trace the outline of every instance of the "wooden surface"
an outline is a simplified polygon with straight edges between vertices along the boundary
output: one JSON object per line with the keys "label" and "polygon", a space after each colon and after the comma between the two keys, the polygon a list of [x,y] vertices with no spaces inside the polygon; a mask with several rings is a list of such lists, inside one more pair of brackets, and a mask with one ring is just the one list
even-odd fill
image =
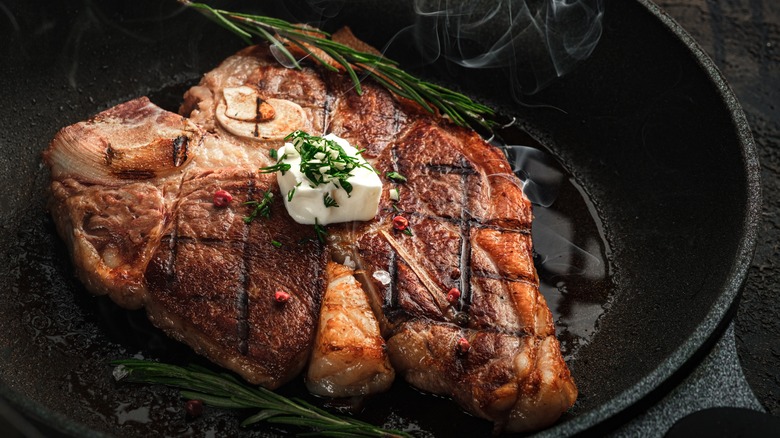
{"label": "wooden surface", "polygon": [[762,172],[763,212],[757,249],[738,310],[736,322],[737,349],[747,380],[764,407],[775,416],[780,415],[780,46],[780,0],[654,0],[686,29],[712,58],[726,78],[742,104],[753,133],[760,157]]}

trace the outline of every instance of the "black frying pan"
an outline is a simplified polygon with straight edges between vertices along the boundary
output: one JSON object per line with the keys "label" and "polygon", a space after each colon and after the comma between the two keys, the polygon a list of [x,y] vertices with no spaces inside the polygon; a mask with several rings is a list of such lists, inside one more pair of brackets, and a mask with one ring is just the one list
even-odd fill
{"label": "black frying pan", "polygon": [[[689,37],[649,1],[607,1],[603,37],[593,56],[575,71],[526,101],[560,108],[566,111],[520,106],[507,98],[504,72],[431,67],[421,71],[465,90],[524,120],[527,127],[539,136],[592,200],[610,248],[611,300],[594,337],[569,363],[582,393],[574,409],[544,434],[567,435],[595,427],[612,427],[669,389],[723,325],[738,296],[755,244],[760,199],[757,160],[749,130],[739,105],[718,71]],[[239,433],[238,414],[213,411],[195,421],[185,422],[182,405],[175,392],[159,388],[115,385],[107,361],[137,354],[177,362],[201,361],[186,348],[168,340],[147,322],[142,312],[123,311],[105,299],[89,296],[73,275],[67,254],[43,208],[47,177],[39,156],[58,128],[73,123],[124,100],[148,93],[163,105],[174,106],[184,88],[241,46],[240,42],[192,12],[179,14],[172,1],[111,2],[72,1],[0,6],[2,104],[0,122],[1,244],[0,275],[0,394],[19,411],[49,428],[69,434],[138,436],[218,433],[230,436]],[[490,433],[488,424],[459,413],[452,403],[420,394],[399,383],[390,394],[373,399],[362,417],[370,421],[410,421],[436,434]],[[365,2],[346,2],[328,26],[351,25],[356,34],[379,47],[409,22],[409,3],[399,3],[391,9]],[[296,395],[303,386],[296,382],[282,391]]]}

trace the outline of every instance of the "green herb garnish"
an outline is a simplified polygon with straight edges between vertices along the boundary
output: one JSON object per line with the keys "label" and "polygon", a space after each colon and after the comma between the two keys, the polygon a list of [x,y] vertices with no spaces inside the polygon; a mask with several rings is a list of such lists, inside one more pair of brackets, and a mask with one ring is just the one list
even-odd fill
{"label": "green herb garnish", "polygon": [[285,159],[287,157],[283,156],[275,165],[260,168],[260,173],[265,174],[270,173],[274,173],[278,171],[284,175],[286,171],[290,170],[291,165],[287,163],[283,163],[281,160]]}
{"label": "green herb garnish", "polygon": [[324,199],[324,205],[329,208],[329,207],[333,207],[338,208],[339,206],[335,199],[330,196],[327,192],[324,196],[323,201]]}
{"label": "green herb garnish", "polygon": [[226,409],[238,409],[257,408],[259,412],[245,419],[240,425],[247,426],[262,422],[297,426],[313,430],[306,435],[341,437],[412,437],[407,432],[385,429],[348,417],[338,416],[298,398],[287,398],[261,387],[254,387],[241,382],[231,374],[214,372],[202,367],[192,365],[184,367],[144,360],[128,359],[111,362],[116,366],[115,373],[118,381],[132,383],[160,384],[179,389],[183,399],[201,400],[204,404]]}
{"label": "green herb garnish", "polygon": [[[354,186],[346,180],[353,176],[352,172],[356,169],[361,167],[376,172],[368,163],[360,160],[356,157],[349,154],[335,141],[311,135],[303,131],[297,130],[285,136],[285,141],[290,141],[300,157],[300,169],[312,187],[332,182],[338,187],[344,189],[349,196]],[[282,162],[288,157],[286,153],[279,158],[277,163],[260,169],[260,173],[273,173],[279,170],[283,174],[291,168],[291,164]],[[288,194],[288,202],[292,200],[294,192],[292,189]],[[358,155],[364,150],[359,150]]]}
{"label": "green herb garnish", "polygon": [[278,154],[276,149],[275,148],[271,148],[269,151],[269,156],[273,159],[278,160]]}
{"label": "green herb garnish", "polygon": [[345,179],[339,179],[339,183],[342,188],[344,189],[348,196],[349,197],[351,197],[351,193],[353,189],[353,187],[351,183],[350,183]]}
{"label": "green herb garnish", "polygon": [[491,118],[495,116],[495,111],[489,107],[475,102],[465,95],[435,84],[424,81],[407,73],[399,68],[397,62],[373,53],[359,51],[345,45],[333,41],[328,33],[303,25],[295,25],[283,20],[270,17],[233,12],[217,9],[202,3],[194,3],[188,0],[178,0],[181,4],[200,10],[218,24],[240,36],[247,44],[251,44],[254,37],[267,41],[295,68],[302,68],[297,58],[290,52],[289,48],[304,52],[306,57],[333,71],[339,70],[317,54],[324,53],[344,69],[351,79],[358,94],[362,94],[360,73],[371,78],[397,96],[412,100],[431,113],[439,112],[460,126],[483,127],[489,130],[497,123]]}
{"label": "green herb garnish", "polygon": [[282,243],[278,241],[274,240],[271,240],[271,243],[274,247],[279,248],[282,246]]}
{"label": "green herb garnish", "polygon": [[[370,165],[349,154],[335,141],[311,135],[303,131],[298,130],[286,135],[285,140],[291,142],[301,157],[300,170],[314,187],[333,181],[338,184],[349,194],[352,190],[352,186],[347,180],[355,169],[360,167],[375,171]],[[363,151],[358,151],[358,155]]]}
{"label": "green herb garnish", "polygon": [[318,218],[315,218],[315,223],[314,228],[318,239],[321,243],[325,243],[328,235],[328,233],[327,229],[323,225],[318,222]]}
{"label": "green herb garnish", "polygon": [[261,201],[248,201],[243,204],[254,207],[250,215],[243,218],[245,223],[249,223],[253,221],[257,216],[261,216],[267,219],[270,215],[270,206],[273,200],[273,193],[270,191],[265,192]]}
{"label": "green herb garnish", "polygon": [[389,171],[391,172],[386,172],[385,176],[393,181],[398,182],[406,182],[407,178],[401,174],[397,172],[393,171]]}

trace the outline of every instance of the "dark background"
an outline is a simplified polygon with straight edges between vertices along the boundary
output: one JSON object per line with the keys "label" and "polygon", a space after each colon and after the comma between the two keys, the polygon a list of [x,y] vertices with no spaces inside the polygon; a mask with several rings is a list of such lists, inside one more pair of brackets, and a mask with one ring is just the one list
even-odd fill
{"label": "dark background", "polygon": [[755,394],[767,410],[775,416],[780,415],[780,317],[780,303],[777,292],[780,288],[780,151],[780,55],[780,2],[773,0],[692,0],[678,1],[658,0],[659,4],[693,36],[710,56],[726,78],[740,101],[751,127],[761,162],[762,191],[764,204],[757,248],[738,310],[735,324],[738,354],[746,377]]}

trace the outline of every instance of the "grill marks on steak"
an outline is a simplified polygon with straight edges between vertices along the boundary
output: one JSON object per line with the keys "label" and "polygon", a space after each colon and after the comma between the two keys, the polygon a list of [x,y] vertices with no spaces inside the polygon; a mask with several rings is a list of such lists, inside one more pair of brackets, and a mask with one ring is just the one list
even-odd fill
{"label": "grill marks on steak", "polygon": [[[314,239],[311,228],[296,224],[277,206],[269,218],[257,218],[256,223],[246,224],[243,219],[242,208],[217,208],[212,203],[213,192],[221,188],[233,194],[233,205],[238,206],[248,201],[260,200],[269,189],[278,200],[281,196],[274,178],[244,169],[228,168],[194,175],[182,184],[174,228],[165,236],[146,273],[149,298],[146,305],[153,322],[173,337],[186,342],[216,362],[233,365],[250,381],[275,388],[298,374],[306,363],[311,345],[324,283],[324,268],[328,258],[326,248]],[[278,289],[290,293],[291,299],[285,303],[276,302],[273,295]],[[279,249],[272,245],[272,241],[281,242]]]}
{"label": "grill marks on steak", "polygon": [[[530,204],[502,155],[469,131],[446,127],[424,119],[414,122],[395,144],[389,145],[374,162],[379,172],[398,171],[409,179],[401,188],[402,196],[395,206],[383,198],[379,220],[350,230],[361,267],[367,272],[363,279],[382,309],[390,356],[397,371],[418,388],[452,397],[471,413],[493,420],[497,430],[521,431],[542,427],[553,421],[575,401],[577,391],[559,350],[551,314],[538,288],[538,279],[532,259]],[[396,207],[408,218],[415,237],[388,231]],[[393,280],[385,286],[371,274],[380,270],[389,272]],[[449,288],[460,289],[461,299],[452,305],[445,300]],[[458,340],[465,337],[472,347],[466,354],[459,351]]]}
{"label": "grill marks on steak", "polygon": [[[523,282],[533,288],[539,283],[532,262],[532,248],[530,238],[530,205],[515,180],[510,184],[494,184],[513,177],[504,157],[493,155],[493,149],[471,132],[452,127],[447,130],[427,120],[421,120],[409,127],[407,133],[396,143],[386,148],[374,163],[379,172],[398,171],[409,179],[400,187],[402,195],[395,205],[387,198],[382,199],[380,216],[376,222],[359,226],[346,240],[355,239],[360,258],[367,266],[392,273],[397,282],[391,282],[383,299],[389,313],[397,305],[411,315],[451,321],[455,315],[446,313],[446,293],[452,287],[458,288],[463,293],[457,310],[467,310],[473,298],[471,292],[473,282],[482,290],[493,290],[490,280],[509,280]],[[408,218],[414,234],[413,238],[397,233],[379,232],[387,228],[397,208]],[[489,174],[482,170],[485,166],[469,160],[462,149],[478,149],[475,155],[498,161],[491,166],[501,172]],[[477,296],[479,306],[490,301]],[[514,205],[497,205],[507,201]]]}
{"label": "grill marks on steak", "polygon": [[[257,174],[257,167],[269,161],[267,151],[226,136],[203,132],[186,118],[163,111],[143,97],[108,110],[90,120],[65,128],[57,135],[44,156],[53,173],[50,208],[60,234],[66,240],[79,276],[92,293],[109,294],[114,301],[126,308],[145,307],[155,325],[217,363],[240,373],[248,380],[274,389],[298,374],[306,363],[314,337],[329,251],[316,240],[312,228],[295,223],[284,210],[274,176]],[[243,219],[252,209],[243,202],[260,199],[271,189],[277,201],[270,218],[260,218],[248,225]],[[126,173],[115,171],[117,163],[128,157],[140,168],[155,171],[141,183],[126,178]],[[229,208],[217,208],[213,202],[214,193],[221,188],[230,192],[234,198]],[[282,289],[293,297],[285,304],[275,303],[274,292]],[[112,145],[111,160],[103,159],[107,144]],[[282,242],[280,248],[273,247],[272,241]]]}

